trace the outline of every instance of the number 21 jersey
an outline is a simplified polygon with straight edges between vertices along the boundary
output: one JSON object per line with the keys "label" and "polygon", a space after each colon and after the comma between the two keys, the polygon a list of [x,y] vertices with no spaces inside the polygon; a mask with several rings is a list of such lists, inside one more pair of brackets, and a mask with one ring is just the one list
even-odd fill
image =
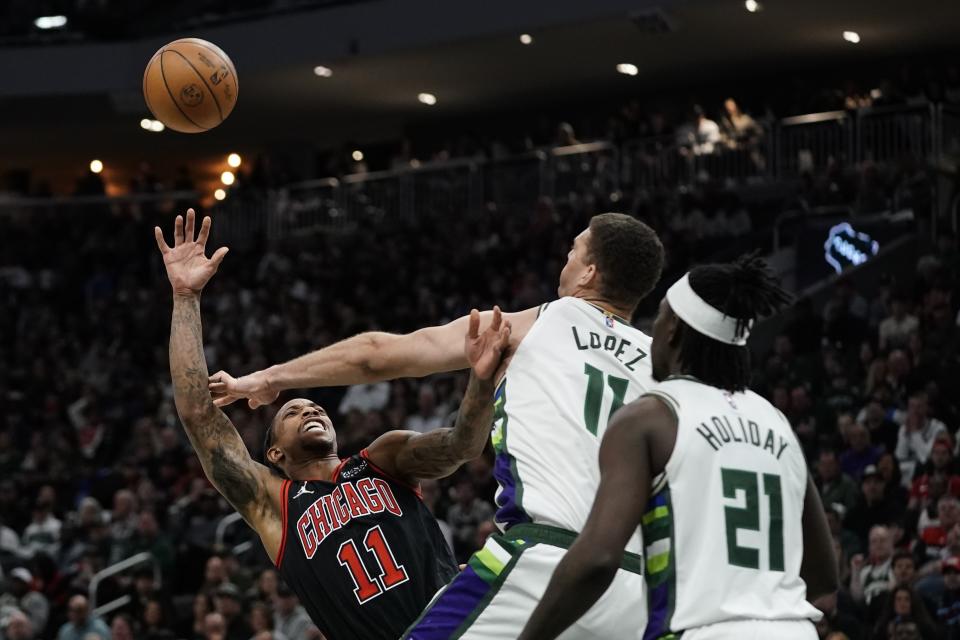
{"label": "number 21 jersey", "polygon": [[644,639],[668,638],[688,629],[738,619],[780,620],[817,619],[820,614],[806,600],[806,587],[799,573],[803,553],[802,518],[808,471],[800,447],[786,418],[772,404],[750,390],[733,394],[682,375],[669,378],[649,391],[675,413],[678,423],[676,443],[641,523],[646,553],[649,620]]}

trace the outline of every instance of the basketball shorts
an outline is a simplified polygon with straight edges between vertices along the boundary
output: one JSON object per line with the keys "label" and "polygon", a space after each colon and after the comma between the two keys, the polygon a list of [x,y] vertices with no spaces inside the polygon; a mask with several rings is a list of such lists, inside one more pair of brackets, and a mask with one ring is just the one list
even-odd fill
{"label": "basketball shorts", "polygon": [[818,635],[814,623],[809,620],[738,620],[688,629],[683,632],[682,636],[684,640],[818,640]]}
{"label": "basketball shorts", "polygon": [[[402,637],[411,640],[503,640],[517,637],[539,602],[556,567],[576,537],[575,533],[544,525],[525,524],[514,526],[503,535],[492,535],[483,548],[472,556],[466,568],[438,594],[427,608]],[[647,618],[646,592],[640,555],[625,554],[613,583],[597,603],[561,636],[562,640],[595,639],[642,640]]]}

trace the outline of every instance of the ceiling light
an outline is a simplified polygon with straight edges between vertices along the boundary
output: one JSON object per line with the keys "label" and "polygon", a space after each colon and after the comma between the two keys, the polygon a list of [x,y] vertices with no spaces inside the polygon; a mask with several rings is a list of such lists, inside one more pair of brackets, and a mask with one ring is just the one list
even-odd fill
{"label": "ceiling light", "polygon": [[844,40],[851,43],[856,44],[860,42],[860,36],[857,32],[853,31],[844,31],[842,35]]}
{"label": "ceiling light", "polygon": [[423,104],[432,106],[436,104],[437,100],[436,96],[430,93],[418,93],[418,100]]}
{"label": "ceiling light", "polygon": [[157,120],[152,120],[150,124],[150,132],[161,132],[165,129],[165,125],[161,121]]}
{"label": "ceiling light", "polygon": [[242,159],[240,155],[236,153],[232,153],[228,155],[227,161],[228,165],[233,168],[237,168],[242,164]]}
{"label": "ceiling light", "polygon": [[235,175],[230,171],[224,171],[221,175],[221,181],[224,185],[231,186],[235,181]]}
{"label": "ceiling light", "polygon": [[530,34],[524,33],[519,36],[520,42],[524,45],[529,45],[533,43],[533,39]]}
{"label": "ceiling light", "polygon": [[759,11],[761,8],[761,6],[757,0],[745,0],[745,7],[747,11],[753,13]]}
{"label": "ceiling light", "polygon": [[141,119],[140,124],[141,128],[145,130],[149,130],[151,126],[152,122],[150,119],[144,118],[145,119]]}
{"label": "ceiling light", "polygon": [[333,75],[333,70],[325,66],[320,65],[315,67],[314,67],[313,71],[315,75],[319,77],[328,78]]}
{"label": "ceiling light", "polygon": [[636,65],[629,63],[621,63],[616,66],[616,70],[620,73],[625,75],[634,76],[638,75],[638,68]]}
{"label": "ceiling light", "polygon": [[214,193],[214,197],[217,201],[221,201],[225,199],[226,195],[226,191],[221,188],[217,188]]}
{"label": "ceiling light", "polygon": [[354,161],[359,162],[360,162],[364,159],[364,155],[362,151],[358,150],[354,150],[352,153],[352,157]]}
{"label": "ceiling light", "polygon": [[90,162],[89,168],[91,172],[97,174],[101,173],[104,167],[103,162],[97,159],[95,159]]}
{"label": "ceiling light", "polygon": [[45,16],[35,19],[34,23],[37,28],[45,30],[49,29],[62,28],[67,24],[67,20],[66,16],[60,15],[56,15],[52,16]]}

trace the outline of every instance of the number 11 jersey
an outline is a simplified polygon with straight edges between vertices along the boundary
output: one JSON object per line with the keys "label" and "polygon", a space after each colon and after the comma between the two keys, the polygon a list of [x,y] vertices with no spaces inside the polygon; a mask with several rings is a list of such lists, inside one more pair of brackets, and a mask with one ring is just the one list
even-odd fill
{"label": "number 11 jersey", "polygon": [[285,481],[280,492],[284,535],[276,563],[281,574],[320,630],[331,640],[395,640],[418,617],[435,593],[454,577],[458,567],[433,515],[418,497],[417,490],[384,474],[368,459],[365,451],[343,460],[331,480]]}
{"label": "number 11 jersey", "polygon": [[675,446],[641,523],[646,548],[649,619],[644,639],[671,638],[691,628],[737,620],[818,620],[820,613],[806,601],[806,586],[799,573],[803,554],[802,517],[807,481],[806,462],[790,425],[780,410],[752,391],[732,393],[702,383],[692,377],[678,376],[667,379],[649,391],[676,414],[678,425]]}
{"label": "number 11 jersey", "polygon": [[[493,441],[496,456],[494,473],[498,482],[496,523],[504,530],[518,524],[535,523],[579,532],[584,526],[599,485],[598,449],[612,413],[653,386],[649,355],[651,338],[623,320],[579,298],[565,297],[541,306],[538,318],[520,344],[496,392]],[[637,554],[642,551],[639,535],[633,537],[626,550]]]}

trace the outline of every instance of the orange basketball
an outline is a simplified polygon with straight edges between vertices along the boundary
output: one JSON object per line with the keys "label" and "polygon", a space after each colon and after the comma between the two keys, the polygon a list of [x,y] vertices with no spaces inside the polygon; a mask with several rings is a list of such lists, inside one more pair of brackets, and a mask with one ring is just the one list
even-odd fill
{"label": "orange basketball", "polygon": [[169,43],[156,52],[147,65],[143,78],[143,92],[146,103],[155,118],[171,129],[186,133],[198,133],[214,128],[223,122],[235,107],[238,95],[238,80],[236,70],[230,58],[219,47],[203,39],[185,38]]}

